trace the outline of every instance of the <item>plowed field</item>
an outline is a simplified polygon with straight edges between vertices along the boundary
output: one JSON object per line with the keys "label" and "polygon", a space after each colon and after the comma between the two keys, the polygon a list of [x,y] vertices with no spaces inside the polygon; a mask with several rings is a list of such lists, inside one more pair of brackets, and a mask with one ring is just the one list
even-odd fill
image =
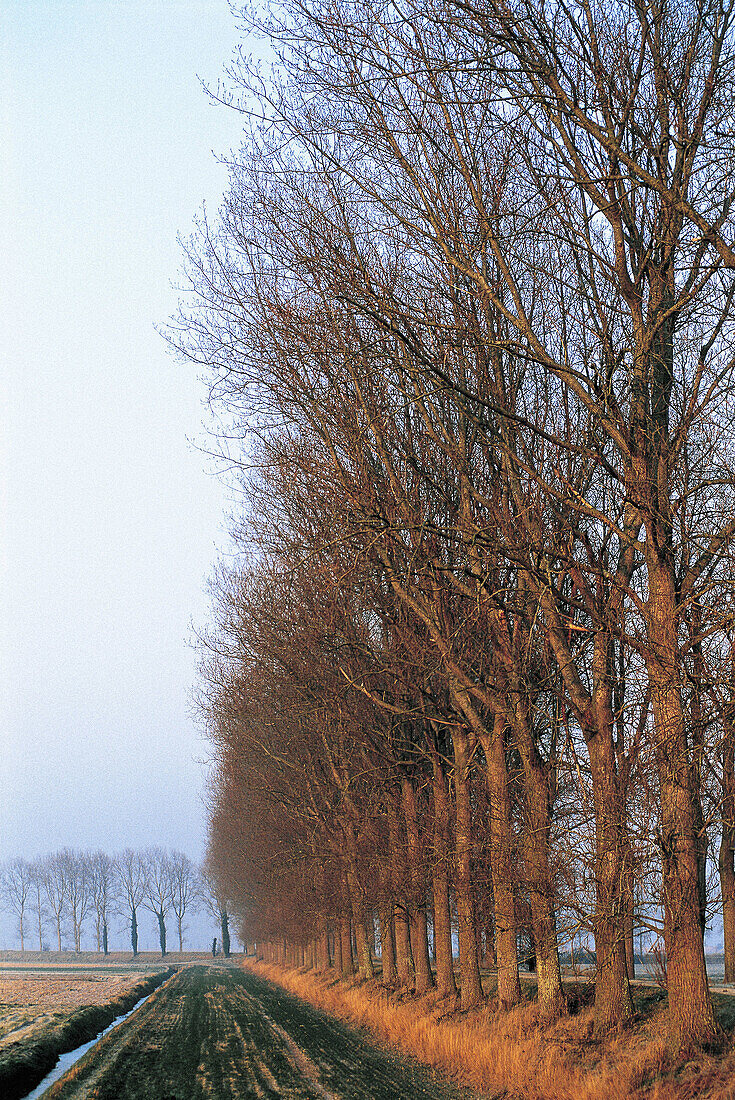
{"label": "plowed field", "polygon": [[465,1094],[436,1079],[425,1068],[372,1046],[364,1036],[249,973],[212,967],[192,967],[180,972],[117,1028],[110,1033],[45,1094],[51,1100],[77,1100],[94,1095],[95,1100],[226,1100],[282,1097],[303,1100],[453,1100]]}

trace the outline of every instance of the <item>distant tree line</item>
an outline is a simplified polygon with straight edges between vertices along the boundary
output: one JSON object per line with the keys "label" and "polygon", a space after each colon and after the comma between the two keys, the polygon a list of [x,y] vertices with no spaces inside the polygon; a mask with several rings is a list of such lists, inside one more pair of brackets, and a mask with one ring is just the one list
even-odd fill
{"label": "distant tree line", "polygon": [[[723,918],[727,979],[735,981],[735,207],[732,202],[735,51],[732,0],[693,0],[685,4],[508,0],[408,0],[407,4],[285,0],[262,19],[281,60],[271,83],[239,53],[225,98],[247,116],[248,138],[231,163],[231,185],[215,224],[204,224],[187,251],[191,290],[171,339],[206,372],[229,469],[239,471],[244,503],[235,533],[241,558],[227,561],[215,583],[216,620],[204,655],[202,705],[217,759],[211,839],[214,865],[254,936],[278,957],[373,974],[372,931],[379,922],[385,982],[453,994],[452,926],[456,921],[462,1006],[479,1001],[481,953],[497,967],[499,1004],[509,1008],[520,999],[518,942],[532,944],[543,1011],[564,1013],[559,941],[579,929],[594,938],[596,1035],[633,1017],[634,934],[642,927],[665,943],[671,1029],[682,1044],[710,1039],[716,1030],[705,965],[704,930],[715,908]],[[428,929],[432,927],[437,976],[429,965]]]}
{"label": "distant tree line", "polygon": [[167,926],[173,922],[177,934],[179,951],[183,951],[187,915],[205,910],[220,927],[222,952],[228,957],[230,952],[229,910],[226,896],[222,894],[206,866],[198,867],[182,852],[154,846],[142,850],[126,849],[117,855],[66,848],[32,861],[21,858],[11,859],[0,865],[0,907],[14,916],[22,952],[33,941],[39,951],[45,950],[48,936],[59,952],[69,935],[75,952],[82,951],[84,936],[91,936],[97,952],[108,955],[111,918],[122,918],[129,932],[132,954],[138,955],[138,931],[140,910],[153,914],[157,923],[161,955],[168,951]]}

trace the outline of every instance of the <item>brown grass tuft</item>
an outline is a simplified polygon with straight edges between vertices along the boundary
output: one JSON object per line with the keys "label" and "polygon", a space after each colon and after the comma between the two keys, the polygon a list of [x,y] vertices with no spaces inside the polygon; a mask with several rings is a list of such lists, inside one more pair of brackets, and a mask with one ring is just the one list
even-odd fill
{"label": "brown grass tuft", "polygon": [[434,995],[419,997],[396,996],[375,983],[341,981],[332,976],[249,962],[253,970],[304,1000],[349,1023],[368,1029],[375,1037],[453,1078],[456,1082],[491,1094],[516,1096],[525,1100],[645,1100],[735,1100],[735,1053],[730,1042],[721,1057],[701,1054],[688,1062],[667,1043],[664,1009],[657,1009],[634,1028],[608,1037],[604,1042],[592,1041],[592,1008],[582,1008],[576,1015],[549,1022],[534,1004],[526,1003],[508,1012],[499,1012],[493,1001],[470,1013],[458,1013]]}

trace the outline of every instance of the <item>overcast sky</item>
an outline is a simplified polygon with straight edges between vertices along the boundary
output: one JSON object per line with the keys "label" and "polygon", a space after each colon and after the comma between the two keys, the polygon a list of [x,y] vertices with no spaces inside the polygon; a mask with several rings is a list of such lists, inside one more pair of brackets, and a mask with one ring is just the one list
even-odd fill
{"label": "overcast sky", "polygon": [[65,845],[108,849],[159,843],[201,857],[204,845],[203,760],[207,750],[191,713],[196,656],[190,645],[190,621],[202,622],[206,613],[205,583],[219,548],[226,546],[225,490],[187,437],[204,441],[204,389],[192,369],[173,360],[155,329],[175,308],[181,257],[176,234],[187,235],[202,201],[215,210],[227,180],[212,154],[239,145],[238,116],[209,102],[198,79],[215,83],[237,42],[238,28],[224,0],[3,0],[0,16],[2,147],[0,206],[2,213],[2,535],[0,860],[17,854],[31,857]]}

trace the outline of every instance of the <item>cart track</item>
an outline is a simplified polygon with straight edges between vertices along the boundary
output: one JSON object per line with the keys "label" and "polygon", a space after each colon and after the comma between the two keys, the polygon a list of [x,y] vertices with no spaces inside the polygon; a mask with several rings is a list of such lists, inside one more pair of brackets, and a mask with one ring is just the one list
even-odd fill
{"label": "cart track", "polygon": [[124,1022],[106,1036],[45,1094],[48,1100],[210,1100],[270,1100],[279,1096],[288,1100],[451,1100],[469,1094],[435,1078],[427,1068],[376,1047],[363,1035],[248,972],[198,966],[181,971]]}

